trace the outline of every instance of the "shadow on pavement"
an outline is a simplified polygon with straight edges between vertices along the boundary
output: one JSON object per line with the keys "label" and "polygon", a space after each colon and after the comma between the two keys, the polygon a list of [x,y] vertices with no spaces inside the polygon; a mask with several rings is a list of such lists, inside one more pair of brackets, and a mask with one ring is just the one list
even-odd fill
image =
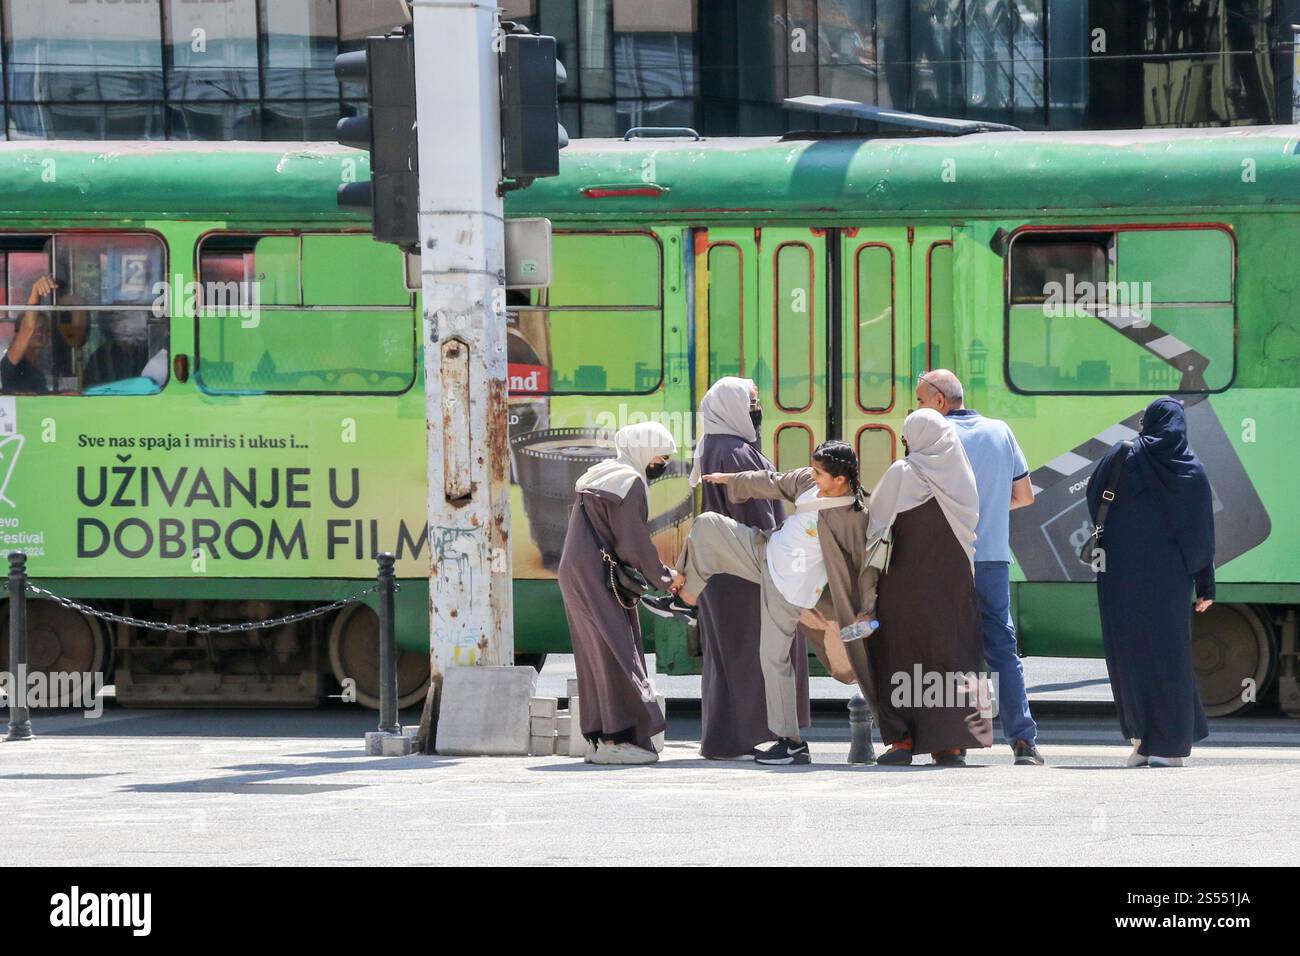
{"label": "shadow on pavement", "polygon": [[[365,733],[376,730],[379,718],[375,712],[350,708],[331,708],[308,710],[277,709],[138,710],[113,707],[105,710],[101,718],[84,718],[79,711],[31,712],[35,736],[155,737],[356,738],[361,743]],[[405,725],[418,724],[421,715],[419,707],[401,712],[398,720]]]}

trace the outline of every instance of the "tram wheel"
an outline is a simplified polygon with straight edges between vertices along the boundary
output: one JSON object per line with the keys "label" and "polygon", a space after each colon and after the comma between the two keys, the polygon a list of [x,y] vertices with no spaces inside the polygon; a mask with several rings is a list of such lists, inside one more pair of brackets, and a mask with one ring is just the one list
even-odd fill
{"label": "tram wheel", "polygon": [[[82,613],[47,600],[28,600],[27,605],[28,673],[55,673],[102,674],[106,668],[109,644],[99,621]],[[64,707],[79,706],[82,701],[69,699],[71,689],[63,681],[50,681],[46,686],[60,691],[59,700],[50,702],[53,706]],[[10,671],[8,632],[8,615],[6,610],[3,627],[4,640],[0,640],[0,670]]]}
{"label": "tram wheel", "polygon": [[[1277,655],[1270,629],[1257,612],[1249,605],[1216,603],[1202,614],[1193,614],[1193,659],[1206,716],[1218,717],[1243,713],[1253,708],[1266,689],[1272,677]],[[1242,700],[1248,678],[1253,682],[1254,700]]]}
{"label": "tram wheel", "polygon": [[[356,700],[366,708],[378,710],[380,705],[379,645],[379,622],[377,614],[367,605],[353,604],[341,611],[334,619],[329,636],[329,657],[334,676],[342,686],[347,679],[355,681]],[[405,709],[425,699],[430,676],[428,655],[408,651],[398,647],[397,652],[398,706]]]}

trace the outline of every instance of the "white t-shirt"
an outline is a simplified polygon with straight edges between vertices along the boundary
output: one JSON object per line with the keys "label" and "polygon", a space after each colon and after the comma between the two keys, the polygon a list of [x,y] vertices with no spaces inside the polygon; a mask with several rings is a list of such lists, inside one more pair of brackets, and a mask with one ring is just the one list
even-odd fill
{"label": "white t-shirt", "polygon": [[791,604],[800,608],[811,608],[816,605],[827,583],[827,575],[818,535],[818,517],[822,507],[836,507],[853,502],[851,498],[818,498],[818,489],[814,486],[800,495],[796,501],[796,509],[770,537],[766,553],[767,569],[779,592]]}

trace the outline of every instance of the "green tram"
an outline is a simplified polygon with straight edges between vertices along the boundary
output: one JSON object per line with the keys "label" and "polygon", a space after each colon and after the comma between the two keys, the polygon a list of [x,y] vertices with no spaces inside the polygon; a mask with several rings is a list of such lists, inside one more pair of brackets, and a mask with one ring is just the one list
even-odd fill
{"label": "green tram", "polygon": [[[713,378],[734,373],[755,379],[765,408],[763,445],[782,470],[805,464],[815,443],[836,436],[857,444],[869,484],[901,453],[898,437],[919,372],[949,366],[966,382],[968,405],[1011,422],[1030,461],[1037,503],[1013,514],[1013,603],[1026,655],[1099,656],[1101,648],[1091,571],[1073,557],[1087,521],[1082,491],[1093,463],[1154,395],[1175,394],[1187,401],[1194,443],[1214,482],[1220,603],[1197,619],[1196,660],[1210,712],[1232,713],[1279,686],[1284,707],[1295,705],[1296,629],[1300,592],[1295,428],[1300,406],[1300,126],[1219,130],[974,134],[960,137],[793,134],[777,139],[577,141],[562,153],[561,175],[507,196],[507,215],[553,220],[554,275],[549,289],[509,295],[510,428],[517,657],[527,660],[569,647],[555,574],[574,478],[608,451],[610,429],[656,415],[688,446],[695,404]],[[0,144],[0,256],[6,291],[0,343],[43,375],[0,396],[0,535],[6,548],[27,550],[32,579],[55,593],[143,618],[205,623],[254,620],[354,595],[372,575],[377,551],[398,554],[402,698],[418,700],[427,679],[427,570],[431,550],[447,559],[455,544],[427,538],[419,297],[408,289],[400,252],[371,241],[364,222],[335,204],[338,183],[366,175],[364,155],[328,144],[16,143]],[[51,671],[113,669],[122,704],[315,704],[350,677],[363,704],[377,697],[375,615],[363,604],[306,623],[225,635],[180,635],[103,625],[72,608],[31,602],[32,666]],[[674,555],[694,513],[685,455],[652,489],[652,523],[664,557]],[[695,672],[700,651],[683,628],[647,620],[661,672]],[[41,275],[56,281],[50,296],[32,295]]]}

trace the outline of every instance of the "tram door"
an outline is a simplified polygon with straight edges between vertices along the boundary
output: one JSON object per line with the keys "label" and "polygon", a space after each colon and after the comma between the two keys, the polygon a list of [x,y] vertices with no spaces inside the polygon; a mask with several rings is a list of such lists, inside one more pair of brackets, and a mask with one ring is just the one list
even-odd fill
{"label": "tram door", "polygon": [[861,483],[869,491],[893,460],[901,455],[901,424],[913,402],[911,387],[912,250],[905,227],[846,229],[840,230],[840,380],[841,437],[854,445],[859,455]]}
{"label": "tram door", "polygon": [[806,228],[712,228],[696,234],[696,403],[714,380],[723,375],[737,375],[755,380],[763,407],[762,448],[782,471],[809,465],[813,447],[827,437],[827,335],[828,293],[825,231]]}
{"label": "tram door", "polygon": [[719,376],[734,375],[755,379],[764,408],[763,449],[782,471],[808,465],[814,445],[831,436],[853,443],[860,457],[862,485],[869,489],[893,460],[902,455],[901,427],[908,410],[915,407],[916,375],[935,367],[957,368],[953,324],[952,243],[950,227],[899,226],[822,229],[798,228],[712,228],[696,232],[696,401]]}

